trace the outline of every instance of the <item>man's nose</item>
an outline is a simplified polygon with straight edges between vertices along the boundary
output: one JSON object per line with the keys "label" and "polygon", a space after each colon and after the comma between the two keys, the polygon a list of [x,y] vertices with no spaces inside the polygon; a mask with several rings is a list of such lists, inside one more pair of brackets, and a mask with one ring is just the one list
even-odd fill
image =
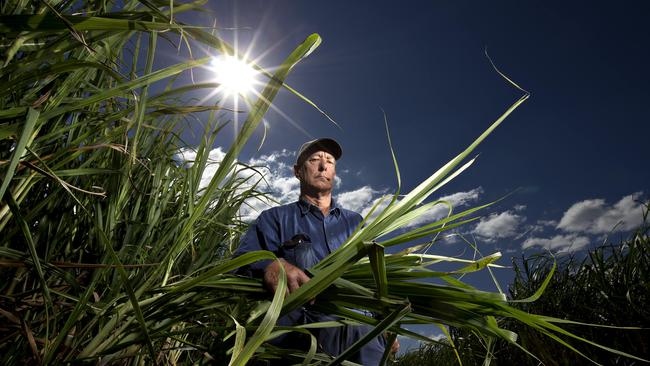
{"label": "man's nose", "polygon": [[324,161],[322,159],[319,163],[319,167],[318,165],[319,171],[324,171],[326,169],[326,165]]}

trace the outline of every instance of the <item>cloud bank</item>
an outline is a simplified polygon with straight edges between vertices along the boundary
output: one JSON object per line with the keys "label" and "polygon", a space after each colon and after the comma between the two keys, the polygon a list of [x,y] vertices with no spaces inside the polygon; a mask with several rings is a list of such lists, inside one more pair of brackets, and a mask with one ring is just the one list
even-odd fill
{"label": "cloud bank", "polygon": [[599,198],[580,201],[573,204],[564,212],[559,222],[555,220],[539,220],[533,232],[538,232],[551,227],[555,229],[556,233],[550,237],[529,237],[522,243],[522,249],[537,247],[543,248],[560,254],[574,252],[584,248],[591,243],[600,241],[603,234],[619,231],[630,231],[642,224],[644,204],[640,202],[643,192],[636,192],[622,198],[614,204],[607,204],[605,199]]}
{"label": "cloud bank", "polygon": [[[295,158],[295,153],[285,149],[250,159],[244,163],[255,168],[255,170],[245,170],[237,174],[251,178],[247,185],[243,185],[240,189],[250,188],[251,184],[259,181],[258,190],[268,193],[268,199],[256,198],[246,201],[241,210],[242,219],[246,221],[252,221],[264,210],[271,207],[297,201],[299,194],[299,182],[293,175],[293,165]],[[341,190],[346,175],[354,173],[339,170],[335,183],[335,201],[342,207],[366,215],[375,203],[388,193],[387,189],[374,187],[367,185],[357,188]],[[454,207],[456,213],[458,207],[465,206],[477,201],[484,190],[479,187],[465,192],[458,192],[437,198],[448,202]],[[206,187],[212,178],[225,154],[221,147],[217,147],[209,153],[209,161],[201,179],[200,188]],[[438,220],[446,216],[448,212],[448,205],[439,204],[408,224],[406,228],[414,227]],[[186,148],[177,155],[178,160],[191,164],[196,157],[196,152]],[[380,212],[390,201],[389,197],[378,208],[376,212]]]}
{"label": "cloud bank", "polygon": [[634,229],[640,225],[642,221],[642,211],[644,206],[639,201],[643,192],[636,192],[623,198],[613,205],[607,205],[604,199],[594,199],[586,200],[573,204],[564,214],[556,228],[566,231],[564,232],[599,234],[607,233],[613,231],[626,231]]}
{"label": "cloud bank", "polygon": [[522,249],[526,249],[537,246],[555,253],[559,254],[577,251],[585,247],[590,243],[590,239],[585,236],[580,236],[576,234],[572,234],[564,235],[560,234],[549,238],[542,238],[532,237],[525,240],[522,246]]}

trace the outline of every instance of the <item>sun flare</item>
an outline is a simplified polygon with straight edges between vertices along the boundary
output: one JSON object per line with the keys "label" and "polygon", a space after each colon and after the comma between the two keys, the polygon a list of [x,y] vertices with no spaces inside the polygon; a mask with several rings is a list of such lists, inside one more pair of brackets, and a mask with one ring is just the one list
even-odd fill
{"label": "sun flare", "polygon": [[240,95],[244,96],[253,91],[255,86],[258,82],[256,78],[258,73],[252,66],[236,56],[225,55],[216,57],[210,62],[210,66],[215,75],[215,81],[221,85],[217,88],[226,95],[236,97]]}

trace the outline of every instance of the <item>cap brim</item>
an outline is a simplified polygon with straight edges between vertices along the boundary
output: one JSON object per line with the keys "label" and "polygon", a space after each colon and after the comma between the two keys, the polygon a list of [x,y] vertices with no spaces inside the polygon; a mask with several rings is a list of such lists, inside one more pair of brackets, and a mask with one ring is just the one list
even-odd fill
{"label": "cap brim", "polygon": [[304,160],[305,156],[309,153],[321,150],[330,153],[337,161],[342,155],[342,149],[340,145],[334,139],[328,138],[320,138],[306,143],[300,148],[297,159],[298,164]]}

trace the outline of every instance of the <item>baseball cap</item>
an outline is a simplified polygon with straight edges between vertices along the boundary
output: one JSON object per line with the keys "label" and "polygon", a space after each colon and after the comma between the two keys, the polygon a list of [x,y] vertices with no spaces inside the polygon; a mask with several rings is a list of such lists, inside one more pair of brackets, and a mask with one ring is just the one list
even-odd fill
{"label": "baseball cap", "polygon": [[334,139],[328,138],[321,138],[305,142],[300,148],[297,153],[297,157],[296,164],[300,165],[309,154],[315,151],[322,150],[332,154],[337,161],[342,155],[342,149],[340,145]]}

